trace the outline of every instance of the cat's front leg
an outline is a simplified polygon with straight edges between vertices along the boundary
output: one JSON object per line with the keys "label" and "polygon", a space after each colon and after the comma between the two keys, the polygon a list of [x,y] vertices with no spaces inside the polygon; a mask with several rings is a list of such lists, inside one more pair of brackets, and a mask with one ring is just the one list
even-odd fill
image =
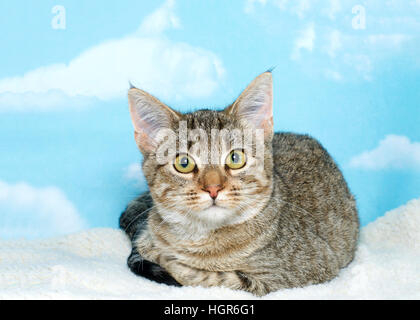
{"label": "cat's front leg", "polygon": [[240,271],[228,271],[224,272],[220,271],[211,271],[193,268],[175,259],[166,257],[161,259],[161,263],[165,268],[176,280],[176,281],[185,286],[192,286],[213,287],[218,286],[225,287],[236,290],[242,290],[247,291],[259,296],[269,293],[268,286],[251,276]]}
{"label": "cat's front leg", "polygon": [[154,245],[148,229],[144,229],[132,242],[132,251],[127,260],[127,264],[131,271],[137,275],[159,283],[175,286],[181,286],[181,284],[174,279],[163,267],[156,263],[159,257],[159,251]]}
{"label": "cat's front leg", "polygon": [[162,283],[173,286],[181,286],[181,284],[174,279],[166,270],[159,265],[155,263],[143,258],[134,247],[133,249],[129,257],[128,256],[127,264],[131,271],[137,275],[158,283]]}

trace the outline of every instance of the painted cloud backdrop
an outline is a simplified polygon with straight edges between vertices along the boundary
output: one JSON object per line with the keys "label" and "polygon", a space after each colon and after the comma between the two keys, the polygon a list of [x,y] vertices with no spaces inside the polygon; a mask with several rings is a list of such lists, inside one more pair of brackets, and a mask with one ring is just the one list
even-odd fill
{"label": "painted cloud backdrop", "polygon": [[20,0],[0,3],[1,40],[6,50],[1,50],[0,66],[0,237],[45,237],[97,226],[117,226],[118,216],[128,202],[147,187],[140,168],[141,157],[135,145],[127,108],[126,91],[130,82],[154,94],[170,105],[183,111],[206,107],[222,107],[232,101],[254,76],[274,66],[274,120],[276,129],[310,134],[320,140],[340,165],[358,202],[363,225],[372,221],[384,212],[419,196],[420,188],[420,1],[283,0],[205,1],[169,0],[158,3],[124,0],[113,4],[96,0],[87,3],[63,0],[57,10],[55,0],[35,3]]}

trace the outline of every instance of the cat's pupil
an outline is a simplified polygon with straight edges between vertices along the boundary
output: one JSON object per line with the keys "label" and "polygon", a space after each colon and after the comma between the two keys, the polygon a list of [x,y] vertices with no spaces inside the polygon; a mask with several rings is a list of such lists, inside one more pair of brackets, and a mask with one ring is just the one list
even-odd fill
{"label": "cat's pupil", "polygon": [[184,168],[186,168],[187,167],[189,162],[187,157],[183,157],[180,162],[180,165]]}
{"label": "cat's pupil", "polygon": [[239,155],[236,153],[232,153],[232,154],[231,158],[233,163],[238,163],[240,159]]}

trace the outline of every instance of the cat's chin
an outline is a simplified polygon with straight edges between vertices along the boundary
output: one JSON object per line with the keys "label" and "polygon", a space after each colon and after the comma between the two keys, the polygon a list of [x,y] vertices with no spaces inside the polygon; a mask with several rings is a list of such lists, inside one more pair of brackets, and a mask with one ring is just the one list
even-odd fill
{"label": "cat's chin", "polygon": [[172,225],[172,229],[178,237],[190,240],[198,240],[207,237],[209,233],[217,229],[228,226],[242,223],[247,220],[252,218],[256,214],[258,210],[257,208],[253,208],[239,215],[238,214],[237,210],[213,204],[201,210],[192,212],[188,215],[177,213],[173,211],[165,210],[164,209],[160,211],[163,215],[166,222]]}
{"label": "cat's chin", "polygon": [[248,212],[239,216],[236,210],[231,209],[222,207],[218,205],[213,204],[207,208],[197,213],[195,215],[211,229],[217,229],[225,226],[238,224],[243,222],[253,216],[253,212]]}
{"label": "cat's chin", "polygon": [[197,214],[201,220],[203,220],[209,223],[210,224],[214,224],[214,226],[221,226],[227,223],[234,216],[234,212],[231,210],[214,204],[203,210],[198,213]]}

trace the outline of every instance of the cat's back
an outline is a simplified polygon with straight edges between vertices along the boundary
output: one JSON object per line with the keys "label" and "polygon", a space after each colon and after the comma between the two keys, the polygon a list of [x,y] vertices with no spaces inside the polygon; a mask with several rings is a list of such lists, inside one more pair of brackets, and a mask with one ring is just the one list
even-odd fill
{"label": "cat's back", "polygon": [[291,133],[276,133],[273,138],[273,181],[276,192],[274,196],[283,201],[288,203],[287,213],[285,215],[292,219],[297,219],[313,228],[317,234],[328,241],[333,249],[339,256],[342,265],[346,265],[353,257],[358,235],[359,224],[355,200],[348,187],[343,175],[331,156],[319,142],[310,136]]}
{"label": "cat's back", "polygon": [[[317,188],[324,192],[331,191],[332,183],[336,190],[351,197],[350,192],[340,170],[332,158],[322,145],[315,139],[308,135],[283,132],[281,133],[275,133],[273,139],[273,148],[274,182],[282,182],[292,189],[298,189],[302,191],[309,188],[315,192]],[[329,184],[325,184],[328,180]]]}
{"label": "cat's back", "polygon": [[275,164],[290,165],[303,163],[306,162],[309,166],[314,161],[320,160],[326,162],[332,162],[332,159],[328,153],[318,141],[309,135],[286,132],[278,132],[274,134],[272,143],[273,147],[273,159]]}

